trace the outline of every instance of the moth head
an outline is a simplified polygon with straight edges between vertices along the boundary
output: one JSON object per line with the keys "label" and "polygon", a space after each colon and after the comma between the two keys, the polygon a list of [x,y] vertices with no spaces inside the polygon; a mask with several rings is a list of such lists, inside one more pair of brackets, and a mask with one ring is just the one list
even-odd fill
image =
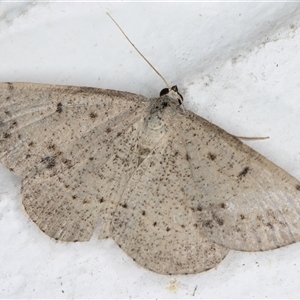
{"label": "moth head", "polygon": [[175,99],[177,99],[180,106],[183,102],[183,98],[182,96],[178,91],[178,89],[176,85],[169,88],[165,88],[161,90],[160,95],[160,96],[167,95],[172,98]]}

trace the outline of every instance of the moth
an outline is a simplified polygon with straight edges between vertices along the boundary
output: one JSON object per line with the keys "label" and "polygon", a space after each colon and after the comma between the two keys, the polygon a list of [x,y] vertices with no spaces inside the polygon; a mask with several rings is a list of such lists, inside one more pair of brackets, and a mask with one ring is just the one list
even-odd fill
{"label": "moth", "polygon": [[182,98],[176,87],[164,89],[159,98],[149,99],[132,93],[94,88],[35,84],[31,83],[1,83],[0,88],[0,160],[8,169],[22,178],[21,192],[24,209],[32,221],[46,234],[56,240],[70,242],[84,242],[90,239],[96,227],[100,221],[99,239],[111,238],[136,262],[149,270],[163,274],[181,274],[198,273],[212,268],[221,262],[230,249],[241,251],[266,251],[300,241],[300,182],[282,169],[232,135],[183,107]]}
{"label": "moth", "polygon": [[101,224],[99,239],[112,238],[133,260],[152,271],[164,274],[184,274],[201,272],[216,266],[226,255],[230,249],[242,251],[264,251],[284,246],[300,240],[300,185],[299,181],[227,132],[190,111],[182,109],[180,96],[175,88],[158,98],[150,99],[132,93],[92,88],[46,85],[23,83],[2,83],[0,87],[0,144],[1,162],[10,170],[22,178],[21,194],[24,208],[28,215],[44,233],[57,240],[72,242],[89,241],[99,220]]}

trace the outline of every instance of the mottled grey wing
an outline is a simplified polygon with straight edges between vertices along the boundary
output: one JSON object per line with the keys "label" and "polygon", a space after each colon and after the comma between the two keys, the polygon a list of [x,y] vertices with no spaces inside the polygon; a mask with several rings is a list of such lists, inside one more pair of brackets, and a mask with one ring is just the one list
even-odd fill
{"label": "mottled grey wing", "polygon": [[47,234],[56,239],[68,241],[84,241],[89,240],[98,222],[102,222],[100,238],[108,237],[111,214],[114,210],[128,181],[138,164],[134,151],[141,132],[141,126],[148,103],[147,98],[129,93],[90,88],[14,83],[14,84],[0,84],[0,159],[4,165],[23,179],[22,184],[23,205],[27,213],[40,228]]}
{"label": "mottled grey wing", "polygon": [[239,140],[218,127],[189,111],[187,117],[181,117],[181,126],[194,184],[199,194],[198,198],[190,199],[189,205],[194,211],[200,232],[205,235],[212,241],[227,248],[236,250],[249,251],[267,250],[276,248],[300,241],[300,185],[299,181]]}
{"label": "mottled grey wing", "polygon": [[131,257],[141,265],[155,272],[165,274],[184,274],[201,272],[216,266],[227,254],[228,250],[210,241],[199,230],[196,218],[189,206],[195,199],[200,200],[189,163],[183,137],[177,129],[174,121],[174,126],[169,127],[166,133],[157,145],[144,160],[131,178],[117,207],[111,227],[111,235],[118,245]]}

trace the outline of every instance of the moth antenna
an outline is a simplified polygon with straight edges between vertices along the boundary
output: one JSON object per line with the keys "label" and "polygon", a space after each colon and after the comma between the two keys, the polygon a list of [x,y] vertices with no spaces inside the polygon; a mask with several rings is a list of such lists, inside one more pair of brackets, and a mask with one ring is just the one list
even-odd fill
{"label": "moth antenna", "polygon": [[134,48],[140,55],[150,66],[158,75],[164,82],[168,89],[171,89],[170,85],[169,85],[165,79],[156,69],[147,59],[138,49],[131,41],[129,38],[118,24],[108,12],[107,13],[107,14],[119,29],[125,37]]}
{"label": "moth antenna", "polygon": [[244,140],[262,140],[269,139],[269,137],[250,137],[238,136],[232,135],[239,139]]}

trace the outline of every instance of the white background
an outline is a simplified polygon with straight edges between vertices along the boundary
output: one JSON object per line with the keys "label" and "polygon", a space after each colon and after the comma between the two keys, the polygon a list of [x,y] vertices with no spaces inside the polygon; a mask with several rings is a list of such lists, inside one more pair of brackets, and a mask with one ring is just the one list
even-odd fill
{"label": "white background", "polygon": [[[59,3],[0,3],[0,80],[99,87],[134,92],[149,97],[156,97],[164,85],[162,81],[137,54],[105,13],[110,12],[141,51],[171,84],[177,84],[185,99],[185,106],[233,134],[243,136],[269,136],[270,140],[247,143],[300,180],[300,109],[300,4],[295,3]],[[200,274],[183,276],[165,276],[153,273],[139,266],[120,250],[112,240],[100,241],[94,236],[90,242],[72,244],[55,242],[45,235],[23,214],[19,192],[21,180],[2,167],[0,174],[0,297],[13,298],[150,298],[232,298],[249,298],[300,297],[300,243],[276,250],[260,253],[244,253],[232,251],[216,268]]]}

